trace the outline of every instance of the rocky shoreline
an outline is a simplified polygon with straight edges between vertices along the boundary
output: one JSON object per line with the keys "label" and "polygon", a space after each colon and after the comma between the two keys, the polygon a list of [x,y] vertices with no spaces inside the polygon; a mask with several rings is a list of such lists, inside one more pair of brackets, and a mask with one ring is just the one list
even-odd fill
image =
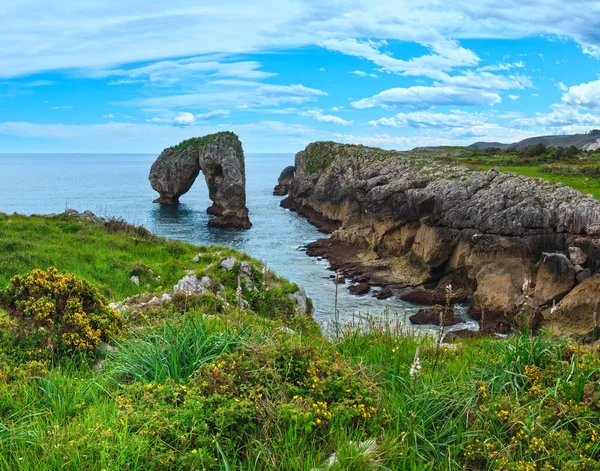
{"label": "rocky shoreline", "polygon": [[316,241],[307,247],[307,254],[327,258],[332,268],[357,283],[365,283],[378,288],[377,297],[397,296],[406,301],[432,305],[444,303],[446,286],[451,285],[451,302],[471,301],[470,317],[478,319],[484,311],[485,328],[492,331],[504,331],[507,324],[521,322],[515,318],[526,302],[531,327],[543,326],[558,334],[567,333],[585,334],[593,329],[594,313],[600,304],[600,201],[568,187],[497,171],[471,171],[461,167],[449,167],[434,161],[414,161],[405,153],[319,141],[297,154],[292,179],[288,168],[284,180],[288,195],[281,205],[301,214],[330,237]]}

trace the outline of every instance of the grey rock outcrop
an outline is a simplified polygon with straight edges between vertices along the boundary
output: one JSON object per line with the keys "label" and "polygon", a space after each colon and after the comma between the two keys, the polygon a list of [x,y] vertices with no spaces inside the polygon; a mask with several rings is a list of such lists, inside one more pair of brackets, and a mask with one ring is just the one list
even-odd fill
{"label": "grey rock outcrop", "polygon": [[246,186],[244,156],[241,143],[235,134],[225,132],[199,138],[187,140],[177,146],[165,149],[152,165],[149,177],[152,187],[161,195],[154,201],[163,204],[178,204],[180,197],[189,191],[201,171],[204,175],[210,198],[214,203],[206,211],[216,217],[209,221],[208,226],[247,228],[251,227],[246,204]]}
{"label": "grey rock outcrop", "polygon": [[[443,289],[444,278],[450,277],[464,284],[464,295],[474,300],[477,308],[486,310],[486,316],[496,313],[511,316],[522,307],[524,281],[531,281],[533,286],[541,266],[543,271],[535,292],[530,293],[537,304],[568,295],[573,266],[567,257],[572,254],[593,273],[600,271],[600,202],[569,187],[498,171],[472,171],[462,167],[452,167],[433,159],[415,160],[411,154],[328,142],[311,144],[296,156],[294,177],[283,206],[307,216],[311,222],[331,228],[332,236],[309,245],[307,254],[328,257],[333,268],[348,276],[366,274],[371,285],[430,286],[439,283],[437,290]],[[564,254],[556,264],[540,264],[544,253]],[[590,294],[600,300],[600,292]],[[544,286],[551,279],[555,286]],[[579,248],[570,253],[569,247]]]}
{"label": "grey rock outcrop", "polygon": [[273,195],[278,196],[284,196],[288,194],[290,186],[291,186],[295,172],[295,166],[287,166],[281,173],[278,179],[278,184],[274,188]]}

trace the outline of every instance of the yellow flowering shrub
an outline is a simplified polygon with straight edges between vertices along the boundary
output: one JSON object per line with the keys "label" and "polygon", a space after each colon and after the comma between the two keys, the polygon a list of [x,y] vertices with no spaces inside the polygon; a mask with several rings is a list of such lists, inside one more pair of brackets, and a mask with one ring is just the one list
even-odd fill
{"label": "yellow flowering shrub", "polygon": [[25,276],[17,275],[11,278],[9,285],[2,291],[2,299],[11,317],[15,319],[18,326],[17,335],[27,337],[28,343],[33,350],[40,348],[55,354],[68,354],[93,351],[101,341],[106,341],[121,330],[123,322],[119,314],[108,306],[105,299],[94,286],[72,274],[61,274],[54,267],[47,270],[35,269]]}

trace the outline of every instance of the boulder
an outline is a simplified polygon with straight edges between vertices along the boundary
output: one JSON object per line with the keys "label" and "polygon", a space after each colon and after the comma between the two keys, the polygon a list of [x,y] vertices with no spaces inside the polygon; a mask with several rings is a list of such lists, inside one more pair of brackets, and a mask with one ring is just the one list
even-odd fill
{"label": "boulder", "polygon": [[361,283],[353,285],[352,285],[348,288],[350,293],[356,295],[363,295],[367,294],[370,290],[370,285],[366,283]]}
{"label": "boulder", "polygon": [[444,306],[440,305],[436,305],[426,309],[421,309],[415,314],[410,316],[409,319],[413,324],[420,325],[428,324],[429,325],[440,325],[440,319],[442,315],[445,315],[444,324],[446,326],[452,326],[461,322],[455,315],[454,311],[452,309],[448,309]]}
{"label": "boulder", "polygon": [[536,285],[534,299],[541,305],[558,300],[571,290],[575,283],[575,269],[565,254],[561,253],[543,253],[540,265],[535,282]]}
{"label": "boulder", "polygon": [[173,293],[181,292],[185,294],[201,294],[206,292],[210,289],[212,285],[212,281],[209,277],[205,276],[200,279],[196,276],[186,276],[180,280],[173,288]]}
{"label": "boulder", "polygon": [[176,146],[165,149],[152,165],[149,177],[152,187],[161,195],[154,201],[162,204],[175,205],[179,203],[179,198],[191,188],[200,172],[204,174],[210,197],[214,204],[206,210],[210,214],[217,216],[209,221],[208,226],[240,228],[251,228],[246,205],[246,185],[244,157],[241,143],[234,133],[223,132],[199,138],[189,139]]}
{"label": "boulder", "polygon": [[273,195],[278,196],[283,196],[287,195],[293,179],[295,172],[295,166],[287,166],[281,173],[278,179],[278,184],[274,188]]}
{"label": "boulder", "polygon": [[474,296],[473,307],[479,311],[484,310],[490,312],[515,313],[523,301],[523,286],[526,280],[531,280],[531,274],[530,268],[526,260],[514,259],[509,259],[502,261],[485,265],[476,275],[477,287]]}
{"label": "boulder", "polygon": [[134,275],[130,277],[130,282],[138,286],[140,285],[140,280],[138,276]]}
{"label": "boulder", "polygon": [[230,257],[225,259],[221,262],[220,267],[228,271],[233,269],[237,261],[238,260],[234,257]]}
{"label": "boulder", "polygon": [[541,325],[555,334],[560,335],[576,333],[581,335],[590,332],[594,326],[594,312],[600,317],[600,275],[596,274],[574,287],[572,291],[568,294],[552,309],[547,310],[544,314],[544,319]]}
{"label": "boulder", "polygon": [[574,265],[583,265],[585,264],[587,260],[587,256],[581,248],[572,246],[572,247],[568,247],[569,257],[571,261]]}
{"label": "boulder", "polygon": [[581,283],[585,280],[592,276],[592,272],[591,272],[590,268],[587,268],[581,271],[582,272],[577,273],[576,277],[577,283]]}
{"label": "boulder", "polygon": [[288,297],[290,300],[295,302],[295,311],[300,314],[310,314],[308,298],[307,297],[304,288],[300,288],[299,290],[294,293],[289,294]]}

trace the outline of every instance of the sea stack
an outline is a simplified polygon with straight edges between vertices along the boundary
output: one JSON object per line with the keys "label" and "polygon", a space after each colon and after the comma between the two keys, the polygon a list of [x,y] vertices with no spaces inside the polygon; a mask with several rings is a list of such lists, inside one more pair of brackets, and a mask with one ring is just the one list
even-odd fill
{"label": "sea stack", "polygon": [[246,204],[246,185],[244,156],[241,142],[235,134],[230,132],[221,132],[202,137],[189,139],[175,146],[165,149],[152,165],[149,177],[152,187],[161,195],[154,202],[162,204],[175,205],[179,203],[179,198],[191,188],[200,172],[204,174],[210,198],[214,203],[206,211],[216,217],[209,221],[208,226],[247,229],[251,227]]}

